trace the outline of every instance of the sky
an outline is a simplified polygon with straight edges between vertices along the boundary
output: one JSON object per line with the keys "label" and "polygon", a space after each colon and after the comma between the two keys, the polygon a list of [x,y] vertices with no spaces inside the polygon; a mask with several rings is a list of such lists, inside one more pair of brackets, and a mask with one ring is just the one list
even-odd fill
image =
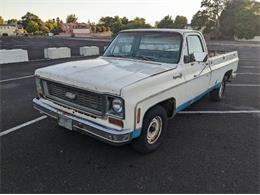
{"label": "sky", "polygon": [[79,22],[88,22],[89,19],[92,22],[97,22],[103,16],[113,16],[118,15],[121,17],[125,16],[131,20],[137,16],[145,18],[148,23],[153,24],[157,21],[161,20],[166,15],[171,15],[175,18],[176,15],[183,15],[187,17],[190,23],[192,17],[200,8],[200,4],[201,0],[0,0],[0,15],[6,20],[12,18],[19,19],[29,11],[39,16],[44,21],[54,18],[59,17],[64,21],[65,21],[67,15],[72,14],[76,14]]}

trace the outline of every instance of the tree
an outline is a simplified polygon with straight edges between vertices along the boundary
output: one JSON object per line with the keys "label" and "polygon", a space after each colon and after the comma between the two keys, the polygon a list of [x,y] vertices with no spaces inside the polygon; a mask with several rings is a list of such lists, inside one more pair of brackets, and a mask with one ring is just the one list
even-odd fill
{"label": "tree", "polygon": [[258,34],[257,29],[258,31],[259,19],[249,10],[242,10],[241,13],[239,22],[235,25],[234,31],[234,35],[240,39],[245,38],[245,39],[249,39],[253,38]]}
{"label": "tree", "polygon": [[241,39],[244,38],[248,39],[252,38],[258,34],[259,32],[259,24],[260,18],[259,3],[255,1],[251,0],[233,0],[229,2],[228,2],[226,7],[224,11],[222,13],[220,17],[220,23],[221,31],[225,37],[232,38],[235,36]]}
{"label": "tree", "polygon": [[45,26],[48,28],[50,32],[54,29],[56,25],[55,20],[53,21],[54,20],[49,20],[45,22]]}
{"label": "tree", "polygon": [[111,28],[109,27],[107,27],[107,32],[111,32]]}
{"label": "tree", "polygon": [[91,31],[92,33],[96,33],[97,31],[96,26],[95,25],[91,25]]}
{"label": "tree", "polygon": [[23,28],[24,26],[25,30],[30,21],[34,21],[35,22],[39,25],[41,22],[42,24],[42,22],[38,16],[32,13],[28,12],[23,16],[22,17],[21,19],[23,20],[21,21]]}
{"label": "tree", "polygon": [[58,34],[62,31],[61,27],[62,21],[61,22],[59,18],[56,19],[51,19],[46,21],[45,23],[45,27],[42,27],[45,29],[42,29],[44,33],[45,32],[50,32],[54,34]]}
{"label": "tree", "polygon": [[[114,35],[118,33],[120,31],[125,29],[136,28],[151,28],[151,25],[147,24],[144,18],[136,17],[136,18],[132,20],[127,20],[129,19],[125,17],[121,18],[119,16],[116,16],[112,17],[102,17],[99,21],[99,22],[96,26],[97,32],[103,31],[102,32],[108,31],[112,31]],[[101,29],[102,27],[102,31]]]}
{"label": "tree", "polygon": [[105,32],[108,30],[106,29],[110,27],[106,27],[104,24],[100,23],[96,25],[91,26],[97,28],[92,30],[95,30],[95,32],[101,32],[99,33],[104,32]]}
{"label": "tree", "polygon": [[205,10],[201,10],[203,11],[198,11],[193,17],[191,21],[191,25],[193,29],[202,31],[204,33],[210,33],[214,28],[215,23],[211,20],[210,19],[209,13]]}
{"label": "tree", "polygon": [[187,18],[184,16],[178,16],[180,15],[176,16],[174,23],[174,28],[183,29],[185,28],[188,22]]}
{"label": "tree", "polygon": [[112,17],[108,16],[106,17],[102,17],[99,21],[99,23],[104,25],[106,27],[112,27],[112,26],[115,21],[116,20]]}
{"label": "tree", "polygon": [[16,19],[9,19],[8,21],[7,19],[7,24],[12,25],[16,25],[14,26],[18,25],[19,21]]}
{"label": "tree", "polygon": [[0,24],[3,24],[4,22],[4,18],[3,20],[2,16],[0,16]]}
{"label": "tree", "polygon": [[29,33],[34,33],[39,31],[40,29],[40,28],[37,22],[36,22],[32,20],[30,20],[26,27],[26,31]]}
{"label": "tree", "polygon": [[121,18],[118,16],[113,17],[107,16],[108,17],[103,17],[99,20],[99,24],[101,24],[106,27],[106,31],[110,31],[111,30],[116,34],[121,30],[125,28],[126,28],[126,26],[129,22],[128,18],[125,17]]}
{"label": "tree", "polygon": [[[224,9],[228,1],[229,0],[202,0],[201,4],[201,8],[207,13],[208,19],[211,21],[206,23],[211,26],[213,28],[210,28],[213,32],[214,30],[216,34],[216,39],[218,39],[219,32],[219,28],[220,24],[219,23],[219,19],[220,15]],[[209,27],[208,25],[206,28],[209,29]]]}
{"label": "tree", "polygon": [[159,28],[173,28],[175,27],[174,22],[172,18],[172,16],[168,15],[166,16],[160,21],[156,23],[156,27]]}
{"label": "tree", "polygon": [[148,24],[146,22],[144,18],[137,17],[133,20],[129,21],[127,25],[125,27],[126,29],[130,29],[143,28],[150,28],[152,27]]}
{"label": "tree", "polygon": [[96,32],[100,32],[98,33],[102,32],[102,27],[101,26],[97,26],[96,28]]}
{"label": "tree", "polygon": [[52,20],[49,20],[45,22],[45,26],[48,28],[49,32],[55,33],[53,32],[57,31],[58,25],[55,19],[50,19]]}
{"label": "tree", "polygon": [[39,30],[45,31],[45,25],[43,21],[37,16],[32,13],[28,12],[22,17],[21,23],[23,27],[23,28],[27,30],[27,32],[32,33],[36,32],[37,31],[41,31]]}
{"label": "tree", "polygon": [[68,15],[66,19],[66,23],[73,23],[77,22],[78,19],[75,14],[72,14]]}
{"label": "tree", "polygon": [[53,32],[54,34],[58,34],[63,31],[62,30],[63,21],[59,19],[61,18],[57,17],[56,20],[56,25],[58,25],[54,28]]}
{"label": "tree", "polygon": [[106,26],[102,26],[102,32],[106,32],[107,31],[107,27]]}
{"label": "tree", "polygon": [[123,25],[127,25],[129,23],[129,19],[125,17],[121,18],[121,21]]}
{"label": "tree", "polygon": [[114,19],[115,20],[111,27],[112,32],[114,35],[118,34],[118,32],[124,29],[126,25],[124,25],[122,24],[122,20],[119,18],[121,17],[115,16]]}
{"label": "tree", "polygon": [[40,31],[44,34],[51,32],[50,31],[50,29],[44,24],[43,23],[40,27]]}
{"label": "tree", "polygon": [[206,26],[208,20],[208,16],[206,12],[204,11],[199,11],[194,15],[193,16],[191,22],[191,24],[192,28],[196,30],[200,30],[205,26]]}

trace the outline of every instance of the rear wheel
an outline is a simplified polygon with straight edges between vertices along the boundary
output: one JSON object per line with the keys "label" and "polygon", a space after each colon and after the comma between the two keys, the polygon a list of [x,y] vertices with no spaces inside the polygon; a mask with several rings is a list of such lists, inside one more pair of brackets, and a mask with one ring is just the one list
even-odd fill
{"label": "rear wheel", "polygon": [[150,153],[156,150],[162,143],[163,138],[165,134],[165,132],[167,128],[167,114],[164,108],[160,106],[157,106],[153,108],[145,115],[143,123],[142,132],[141,136],[135,140],[134,139],[132,145],[135,150],[142,153]]}
{"label": "rear wheel", "polygon": [[221,101],[223,98],[225,92],[226,86],[226,76],[221,83],[219,88],[215,89],[210,93],[210,97],[212,101]]}

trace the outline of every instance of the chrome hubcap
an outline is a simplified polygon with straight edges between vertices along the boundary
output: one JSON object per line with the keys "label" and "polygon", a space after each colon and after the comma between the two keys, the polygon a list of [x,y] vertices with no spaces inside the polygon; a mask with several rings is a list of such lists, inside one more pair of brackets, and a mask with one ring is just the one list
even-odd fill
{"label": "chrome hubcap", "polygon": [[157,141],[161,134],[162,128],[162,120],[160,116],[155,116],[157,117],[153,118],[148,127],[147,134],[147,140],[149,144],[153,144]]}
{"label": "chrome hubcap", "polygon": [[224,83],[222,81],[219,91],[219,97],[223,97],[222,96],[224,92]]}

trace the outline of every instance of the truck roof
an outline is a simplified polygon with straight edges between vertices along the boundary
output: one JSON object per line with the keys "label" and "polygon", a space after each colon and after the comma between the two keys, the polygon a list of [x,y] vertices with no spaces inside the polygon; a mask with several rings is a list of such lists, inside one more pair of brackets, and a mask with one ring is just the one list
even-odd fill
{"label": "truck roof", "polygon": [[163,29],[133,29],[123,30],[119,32],[175,32],[183,34],[184,33],[199,32],[199,31],[192,30],[186,29],[165,29],[161,28]]}

